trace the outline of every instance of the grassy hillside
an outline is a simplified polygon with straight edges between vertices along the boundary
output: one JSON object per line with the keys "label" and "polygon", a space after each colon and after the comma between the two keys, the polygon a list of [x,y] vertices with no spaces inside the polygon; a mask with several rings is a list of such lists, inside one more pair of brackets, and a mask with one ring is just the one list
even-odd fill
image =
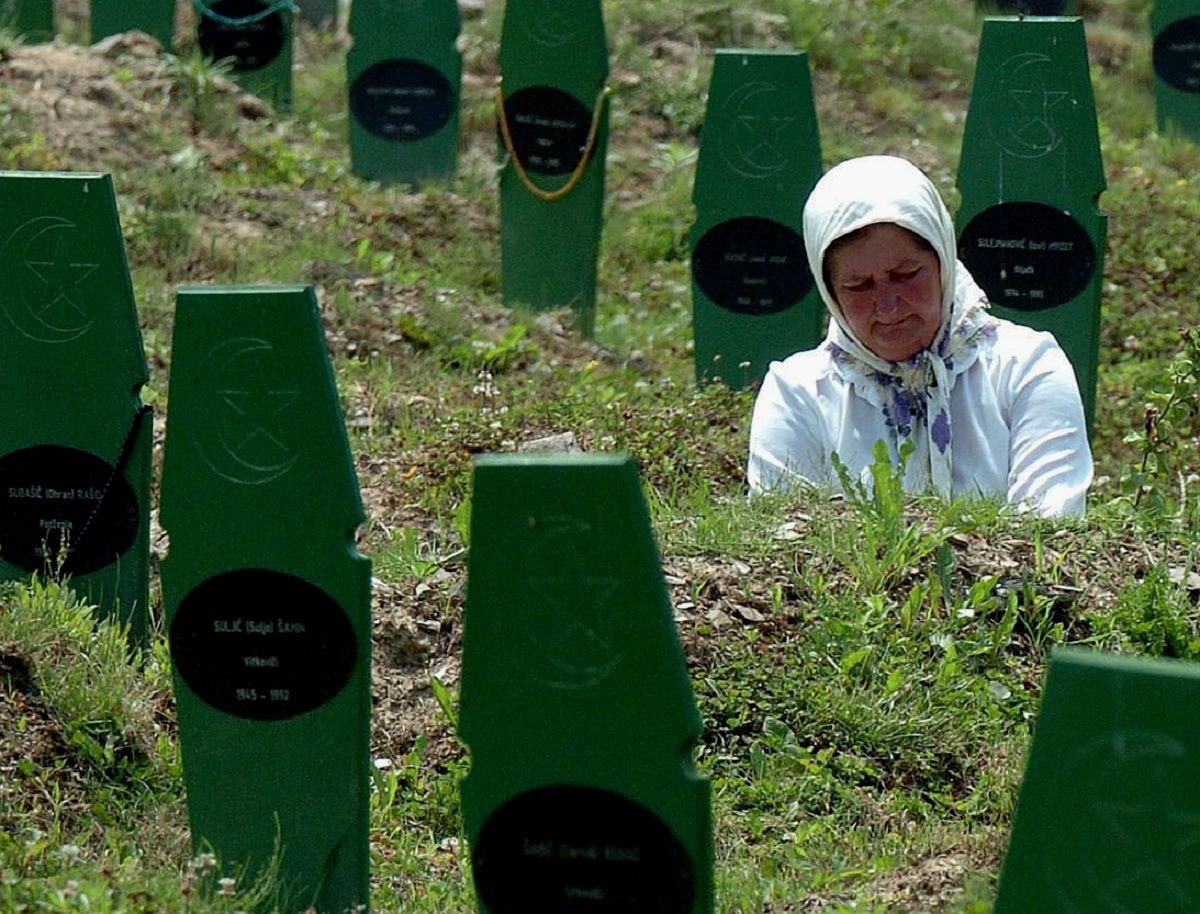
{"label": "grassy hillside", "polygon": [[[182,283],[306,282],[316,285],[368,517],[359,545],[374,561],[373,906],[383,913],[474,910],[456,791],[469,760],[453,735],[472,456],[567,432],[583,451],[632,453],[642,475],[705,730],[698,760],[715,787],[717,911],[987,911],[993,896],[1049,648],[1065,642],[1130,653],[1194,658],[1200,651],[1196,605],[1196,362],[1194,238],[1200,206],[1200,147],[1156,132],[1146,0],[1082,0],[1108,187],[1099,203],[1109,215],[1095,450],[1098,477],[1087,521],[1046,522],[1007,516],[996,503],[902,500],[885,487],[873,498],[745,501],[743,472],[752,394],[693,385],[687,240],[697,146],[714,50],[729,46],[807,49],[826,164],[860,153],[902,153],[926,168],[951,202],[981,20],[970,0],[762,0],[754,4],[644,0],[606,1],[614,96],[595,339],[580,337],[567,314],[507,310],[501,303],[493,93],[503,2],[465,4],[462,154],[455,182],[418,191],[363,182],[349,172],[342,37],[299,28],[294,110],[282,115],[242,94],[183,42],[174,56],[130,38],[98,51],[83,45],[87,21],[78,2],[60,4],[65,41],[37,47],[0,32],[0,169],[105,171],[113,173],[148,358],[158,437],[167,424],[174,290]],[[93,623],[66,586],[6,585],[0,606],[0,910],[201,913],[249,909],[270,886],[248,880],[200,891],[211,864],[190,851],[167,652],[160,633],[147,656],[126,662],[117,633]]]}

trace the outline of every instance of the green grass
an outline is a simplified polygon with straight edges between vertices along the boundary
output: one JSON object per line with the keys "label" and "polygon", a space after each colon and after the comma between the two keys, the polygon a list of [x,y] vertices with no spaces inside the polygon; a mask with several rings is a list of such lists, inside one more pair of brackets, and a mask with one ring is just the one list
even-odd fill
{"label": "green grass", "polygon": [[[721,46],[800,47],[809,51],[825,162],[876,151],[918,155],[951,201],[979,25],[972,0],[768,0],[755,9],[667,0],[606,1],[615,90],[595,340],[579,339],[566,315],[506,310],[501,302],[492,92],[503,5],[493,2],[463,24],[466,69],[460,173],[451,185],[414,192],[367,183],[349,172],[341,46],[332,36],[300,31],[294,111],[286,119],[246,120],[218,71],[189,56],[119,64],[121,85],[153,110],[168,98],[178,116],[132,118],[123,149],[57,150],[12,87],[0,85],[0,166],[11,169],[112,170],[152,376],[146,397],[166,416],[174,288],[181,283],[316,282],[355,460],[380,500],[361,537],[381,583],[420,591],[450,631],[460,625],[473,455],[568,431],[585,450],[632,453],[642,476],[705,727],[697,761],[714,785],[717,911],[986,911],[993,896],[1049,650],[1067,642],[1133,654],[1195,658],[1200,652],[1200,616],[1187,580],[1196,565],[1196,389],[1193,299],[1200,282],[1191,243],[1200,209],[1200,153],[1193,144],[1155,131],[1146,0],[1084,0],[1108,189],[1100,200],[1108,221],[1095,452],[1099,480],[1086,521],[1048,522],[1013,516],[993,501],[902,499],[882,475],[874,496],[745,500],[743,474],[752,394],[693,384],[688,256],[692,179],[713,52]],[[127,657],[118,631],[96,622],[64,587],[10,585],[0,593],[0,684],[33,696],[5,732],[39,750],[0,779],[0,910],[194,913],[246,910],[271,893],[270,881],[202,891],[211,865],[191,854],[165,642],[158,632],[146,657]],[[375,910],[417,914],[475,909],[456,793],[469,759],[453,734],[455,682],[440,688],[443,716],[398,751],[380,732],[370,814]],[[0,57],[22,49],[0,34]]]}

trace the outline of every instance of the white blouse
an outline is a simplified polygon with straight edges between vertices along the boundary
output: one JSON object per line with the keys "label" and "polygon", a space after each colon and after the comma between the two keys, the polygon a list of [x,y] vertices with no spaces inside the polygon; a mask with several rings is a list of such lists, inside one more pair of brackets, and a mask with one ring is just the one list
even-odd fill
{"label": "white blouse", "polygon": [[[981,344],[978,360],[958,376],[949,399],[953,431],[952,496],[1003,496],[1009,504],[1047,516],[1082,515],[1094,471],[1081,400],[1069,361],[1051,334],[995,318],[996,334]],[[829,455],[836,453],[849,472],[869,485],[874,443],[885,440],[893,461],[897,461],[897,436],[880,409],[859,394],[856,387],[876,382],[836,362],[826,345],[772,363],[755,402],[751,427],[748,478],[752,494],[805,482],[834,493],[842,489]],[[905,490],[913,493],[930,489],[928,472],[905,475]]]}

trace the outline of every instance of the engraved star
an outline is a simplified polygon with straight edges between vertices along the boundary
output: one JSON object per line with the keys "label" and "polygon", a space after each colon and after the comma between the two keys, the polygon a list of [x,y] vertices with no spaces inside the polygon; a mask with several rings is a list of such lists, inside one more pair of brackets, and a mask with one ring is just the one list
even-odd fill
{"label": "engraved star", "polygon": [[587,687],[605,677],[620,660],[621,654],[606,633],[609,623],[607,612],[624,581],[619,577],[592,573],[579,546],[580,541],[586,541],[591,529],[588,524],[564,518],[550,523],[558,529],[552,529],[533,552],[546,556],[555,569],[549,574],[529,574],[527,581],[530,591],[538,597],[539,611],[537,620],[531,620],[530,635],[539,654],[543,669],[538,672],[549,684],[562,688]]}
{"label": "engraved star", "polygon": [[1047,89],[1044,74],[1039,67],[1025,83],[1025,88],[1010,88],[1009,95],[1018,113],[1011,128],[1012,134],[1028,147],[1049,150],[1062,141],[1053,119],[1053,111],[1071,97],[1067,91]]}
{"label": "engraved star", "polygon": [[291,454],[291,450],[285,443],[280,420],[289,411],[299,395],[298,390],[256,390],[232,388],[223,388],[217,393],[238,420],[239,440],[235,443],[225,441],[231,452],[251,463],[259,462],[245,457],[254,449],[273,451],[275,456]]}
{"label": "engraved star", "polygon": [[[88,319],[88,314],[71,298],[76,286],[98,269],[98,264],[72,261],[65,238],[56,235],[49,259],[44,260],[25,260],[26,267],[37,276],[46,289],[46,293],[42,298],[42,305],[35,312],[39,318],[53,325],[76,326]],[[64,323],[63,316],[68,318]]]}
{"label": "engraved star", "polygon": [[573,40],[575,36],[575,28],[572,17],[557,8],[555,3],[542,0],[540,7],[534,14],[531,21],[533,34],[543,43],[549,46],[560,46]]}
{"label": "engraved star", "polygon": [[774,170],[785,166],[788,160],[782,140],[783,133],[794,123],[795,118],[784,116],[742,114],[737,117],[739,132],[738,154],[757,168]]}
{"label": "engraved star", "polygon": [[1096,893],[1123,908],[1132,901],[1136,910],[1138,900],[1149,898],[1170,899],[1172,909],[1195,910],[1193,880],[1187,878],[1196,847],[1200,842],[1200,815],[1161,808],[1138,802],[1102,801],[1091,805],[1092,818],[1099,826],[1097,833],[1098,846],[1108,847],[1107,855],[1121,864],[1096,875],[1107,878],[1095,882]]}

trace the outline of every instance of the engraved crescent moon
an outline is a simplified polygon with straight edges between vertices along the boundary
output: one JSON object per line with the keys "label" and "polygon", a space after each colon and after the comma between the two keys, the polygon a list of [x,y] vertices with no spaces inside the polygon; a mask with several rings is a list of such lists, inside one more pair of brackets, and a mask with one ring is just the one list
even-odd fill
{"label": "engraved crescent moon", "polygon": [[[273,441],[268,442],[277,453],[277,459],[265,460],[248,458],[236,442],[231,441],[230,428],[222,428],[219,418],[196,433],[195,442],[201,456],[215,474],[236,484],[261,485],[271,481],[288,472],[299,458],[281,442]],[[212,350],[204,361],[204,373],[211,396],[223,399],[229,412],[237,410],[231,395],[235,392],[226,382],[231,381],[238,361],[252,354],[267,354],[274,351],[274,345],[265,340],[245,337],[225,341]],[[248,399],[264,391],[246,391]]]}
{"label": "engraved crescent moon", "polygon": [[[998,138],[999,145],[1007,153],[1019,158],[1038,158],[1052,152],[1063,143],[1063,135],[1053,116],[1053,110],[1059,101],[1067,96],[1066,91],[1048,89],[1046,82],[1053,61],[1045,54],[1026,52],[1010,57],[1000,69],[997,82],[1010,105],[1010,110],[1002,120],[1003,131]],[[999,130],[999,124],[992,129]]]}
{"label": "engraved crescent moon", "polygon": [[[77,315],[72,315],[65,307],[50,312],[58,297],[50,301],[40,301],[35,293],[43,291],[46,279],[37,273],[29,256],[44,252],[39,246],[60,239],[54,236],[77,230],[77,226],[68,220],[57,216],[42,216],[30,220],[17,227],[5,241],[0,255],[6,268],[8,293],[0,295],[0,307],[18,331],[29,339],[47,343],[65,343],[82,336],[94,325],[95,320],[76,306]],[[79,269],[87,268],[80,278],[96,269],[95,264],[69,264]]]}
{"label": "engraved crescent moon", "polygon": [[551,0],[538,0],[534,5],[533,15],[528,27],[530,35],[539,43],[547,47],[560,47],[570,43],[578,37],[578,32],[567,13],[561,11],[562,3]]}
{"label": "engraved crescent moon", "polygon": [[760,130],[763,121],[770,122],[772,112],[779,111],[782,105],[770,103],[783,97],[777,87],[763,81],[742,86],[730,96],[725,106],[735,123],[735,128],[726,134],[724,146],[726,159],[733,171],[752,179],[762,179],[777,173],[789,165],[787,151],[774,142],[775,138],[769,130]]}

